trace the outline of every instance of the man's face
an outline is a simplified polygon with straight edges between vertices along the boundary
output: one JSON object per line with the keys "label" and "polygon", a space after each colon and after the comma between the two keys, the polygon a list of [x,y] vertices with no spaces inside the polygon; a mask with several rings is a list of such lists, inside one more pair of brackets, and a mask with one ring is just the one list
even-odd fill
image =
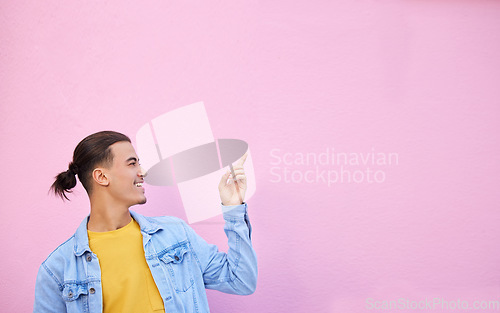
{"label": "man's face", "polygon": [[146,203],[145,191],[142,186],[144,174],[140,165],[139,164],[139,159],[131,143],[124,141],[118,142],[110,146],[113,156],[113,162],[111,167],[105,171],[109,180],[108,190],[113,199],[118,203],[123,204],[129,207],[136,204],[142,204]]}

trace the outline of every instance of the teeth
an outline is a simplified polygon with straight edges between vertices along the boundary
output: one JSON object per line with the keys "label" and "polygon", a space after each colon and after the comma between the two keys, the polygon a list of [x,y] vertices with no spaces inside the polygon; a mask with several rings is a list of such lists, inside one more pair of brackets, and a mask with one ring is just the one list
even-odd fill
{"label": "teeth", "polygon": [[142,187],[142,183],[138,183],[137,182],[136,187]]}

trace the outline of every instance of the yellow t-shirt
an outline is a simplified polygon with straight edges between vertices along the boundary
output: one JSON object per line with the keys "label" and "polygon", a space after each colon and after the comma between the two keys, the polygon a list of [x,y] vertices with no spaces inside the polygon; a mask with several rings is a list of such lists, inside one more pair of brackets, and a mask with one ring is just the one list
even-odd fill
{"label": "yellow t-shirt", "polygon": [[106,232],[96,232],[88,231],[90,249],[96,254],[99,260],[101,272],[101,281],[103,297],[103,313],[120,312],[120,313],[153,312],[164,312],[164,307],[162,299],[145,259],[142,235],[138,223],[133,219],[129,224],[117,230]]}

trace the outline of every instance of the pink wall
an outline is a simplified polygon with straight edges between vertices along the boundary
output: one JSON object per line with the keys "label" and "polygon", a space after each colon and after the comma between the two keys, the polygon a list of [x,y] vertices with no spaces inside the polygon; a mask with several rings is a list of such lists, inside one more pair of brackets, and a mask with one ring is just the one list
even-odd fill
{"label": "pink wall", "polygon": [[[215,138],[245,139],[252,149],[257,189],[249,205],[259,263],[259,281],[256,293],[245,298],[209,291],[212,312],[368,312],[367,301],[406,299],[410,301],[439,298],[452,301],[500,300],[499,238],[500,116],[500,3],[496,1],[387,1],[267,1],[191,3],[166,1],[157,2],[13,1],[0,3],[0,144],[2,165],[0,237],[3,255],[1,263],[0,302],[1,312],[27,312],[32,310],[36,269],[49,253],[72,233],[89,210],[85,192],[79,186],[68,204],[46,194],[54,175],[66,169],[76,143],[86,135],[104,129],[118,130],[134,137],[140,126],[162,113],[199,101],[204,101]],[[349,165],[327,164],[299,165],[294,153],[319,155],[327,150],[365,155],[373,151],[377,157],[397,153],[398,163]],[[148,187],[148,204],[133,209],[148,215],[174,215],[185,218],[176,188]],[[220,216],[207,223],[192,224],[207,240],[226,248]],[[339,181],[328,184],[320,173],[338,174],[342,169],[356,175],[358,182]],[[382,182],[368,182],[360,173],[377,172]],[[292,182],[284,181],[284,171],[292,173]]]}

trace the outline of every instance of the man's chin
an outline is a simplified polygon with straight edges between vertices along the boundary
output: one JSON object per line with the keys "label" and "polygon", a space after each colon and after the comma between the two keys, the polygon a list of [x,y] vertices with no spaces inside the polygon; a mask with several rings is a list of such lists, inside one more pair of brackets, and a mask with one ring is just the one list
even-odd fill
{"label": "man's chin", "polygon": [[132,203],[130,206],[141,205],[146,203],[147,201],[146,197],[145,196],[140,199],[138,199],[133,202]]}
{"label": "man's chin", "polygon": [[137,205],[141,205],[146,203],[147,202],[147,198],[145,196],[143,199],[139,200],[134,204]]}

